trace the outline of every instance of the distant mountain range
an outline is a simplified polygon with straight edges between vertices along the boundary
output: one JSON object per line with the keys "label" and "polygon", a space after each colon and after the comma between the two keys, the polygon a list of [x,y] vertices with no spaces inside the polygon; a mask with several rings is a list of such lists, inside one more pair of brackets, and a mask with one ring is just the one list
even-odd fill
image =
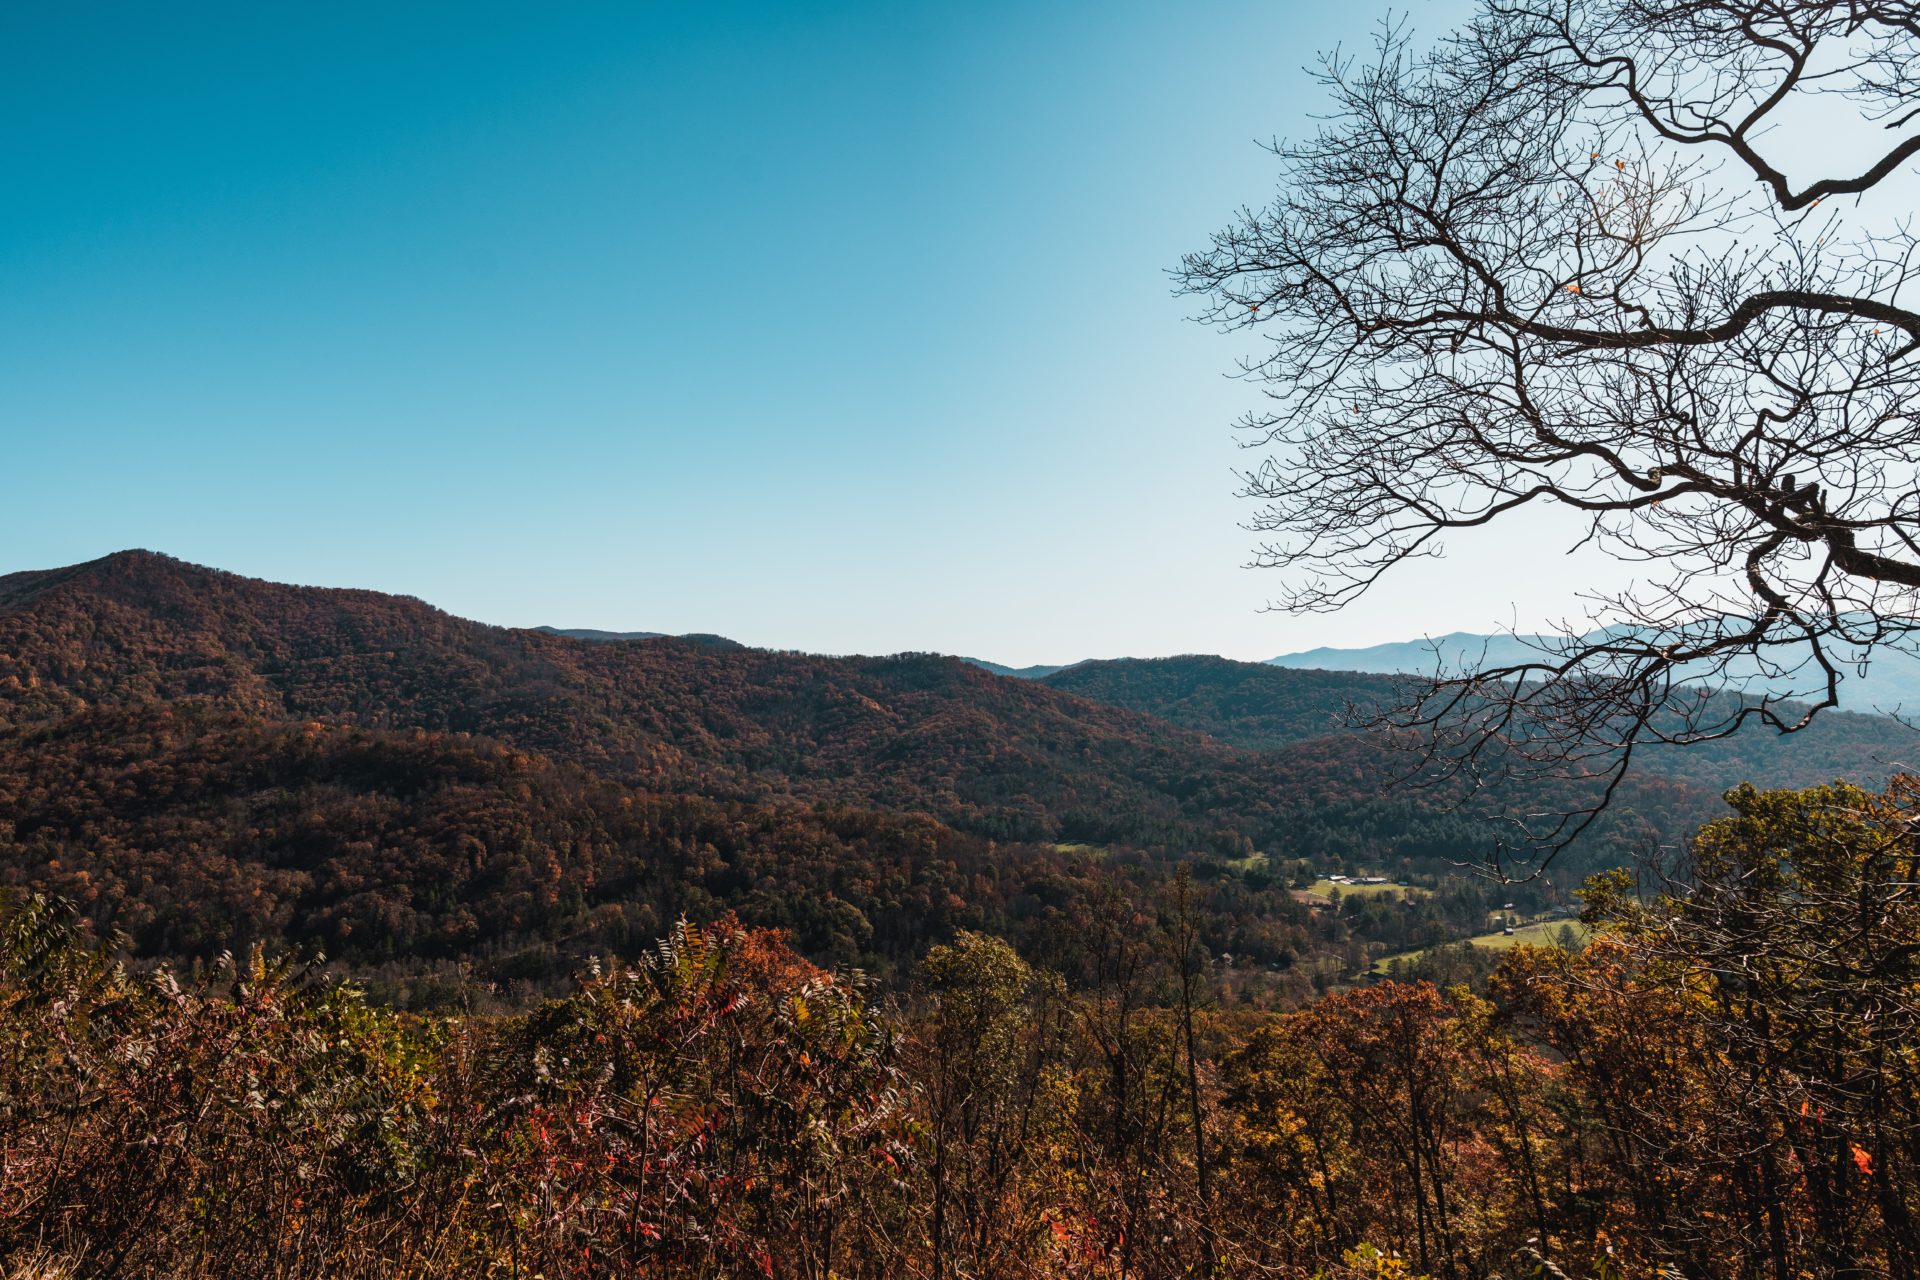
{"label": "distant mountain range", "polygon": [[1016,668],[978,658],[962,657],[962,661],[1001,676],[1024,679],[1039,679],[1050,676],[1065,669],[1059,665],[1038,665]]}
{"label": "distant mountain range", "polygon": [[584,628],[568,629],[540,626],[531,629],[539,633],[599,643],[610,643],[658,640],[677,640],[707,648],[721,650],[746,648],[742,644],[729,638],[709,633],[686,633],[677,635],[647,631],[618,632]]}
{"label": "distant mountain range", "polygon": [[[726,637],[704,633],[675,634],[641,631],[611,631],[588,628],[560,628],[541,626],[532,629],[540,633],[600,643],[626,642],[665,639],[676,639],[721,649],[745,647]],[[978,658],[960,657],[960,661],[997,675],[1013,678],[1034,680],[1052,675],[1064,669],[1058,665],[1038,665],[1016,668]]]}
{"label": "distant mountain range", "polygon": [[557,628],[549,626],[540,626],[531,629],[541,633],[597,642],[616,642],[665,638],[669,633],[645,631],[610,631],[588,628]]}
{"label": "distant mountain range", "polygon": [[[1538,661],[1563,640],[1558,636],[1455,632],[1435,637],[1354,648],[1320,647],[1267,659],[1265,664],[1289,670],[1423,676]],[[1840,691],[1840,707],[1857,713],[1920,717],[1920,656],[1882,648],[1865,667],[1846,667]],[[1750,662],[1733,666],[1734,688],[1747,694],[1805,699],[1809,693],[1807,680],[1767,675]],[[962,660],[999,675],[1025,679],[1045,679],[1100,662],[1017,667],[969,657]]]}
{"label": "distant mountain range", "polygon": [[[1565,641],[1555,636],[1455,632],[1425,639],[1355,648],[1317,648],[1268,659],[1269,664],[1293,670],[1355,671],[1388,674],[1431,675],[1438,671],[1456,673],[1478,667],[1511,665],[1540,659]],[[1866,667],[1844,670],[1839,703],[1848,711],[1888,714],[1920,713],[1920,657],[1884,648],[1875,653]],[[1771,677],[1748,663],[1733,668],[1736,687],[1745,693],[1804,698],[1809,690],[1807,678]]]}

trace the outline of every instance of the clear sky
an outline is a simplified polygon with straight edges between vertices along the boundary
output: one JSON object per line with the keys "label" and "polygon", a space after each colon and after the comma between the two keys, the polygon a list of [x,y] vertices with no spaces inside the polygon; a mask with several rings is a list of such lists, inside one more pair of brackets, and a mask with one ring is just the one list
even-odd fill
{"label": "clear sky", "polygon": [[[397,590],[493,623],[721,632],[751,643],[837,653],[940,649],[1018,663],[1207,650],[1239,657],[1535,621],[1564,598],[1524,587],[1557,550],[1472,547],[1350,614],[1306,621],[1261,613],[1271,576],[1241,569],[1251,545],[1230,471],[1242,458],[1229,422],[1257,393],[1225,377],[1242,342],[1185,322],[1164,272],[1273,181],[1258,139],[1305,130],[1319,97],[1302,68],[1337,40],[1362,41],[1385,6],[1238,0],[823,3],[93,4],[11,0],[0,22],[0,571],[65,564],[136,545],[272,580]],[[1429,0],[1410,9],[1422,31],[1452,25],[1456,0]]]}

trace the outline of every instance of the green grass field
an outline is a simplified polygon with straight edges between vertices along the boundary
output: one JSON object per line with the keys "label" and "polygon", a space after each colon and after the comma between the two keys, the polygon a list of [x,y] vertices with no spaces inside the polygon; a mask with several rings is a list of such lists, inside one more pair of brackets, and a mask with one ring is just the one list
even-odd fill
{"label": "green grass field", "polygon": [[[1583,942],[1590,936],[1590,928],[1576,919],[1544,921],[1521,926],[1511,935],[1500,932],[1479,935],[1465,940],[1476,947],[1494,951],[1506,950],[1518,945],[1548,946],[1557,945],[1562,929],[1570,927],[1576,938]],[[1417,951],[1383,957],[1373,963],[1372,972],[1385,974],[1389,962],[1395,960],[1412,962],[1424,953]]]}

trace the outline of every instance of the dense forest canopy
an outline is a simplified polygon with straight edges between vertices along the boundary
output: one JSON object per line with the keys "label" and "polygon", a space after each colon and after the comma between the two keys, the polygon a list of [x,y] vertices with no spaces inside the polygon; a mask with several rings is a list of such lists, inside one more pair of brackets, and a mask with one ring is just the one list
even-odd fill
{"label": "dense forest canopy", "polygon": [[723,917],[708,929],[684,923],[531,1010],[511,1015],[402,1016],[258,952],[195,972],[131,971],[91,943],[68,907],[41,897],[0,893],[0,1261],[19,1275],[315,1276],[1068,1277],[1156,1280],[1198,1275],[1480,1280],[1501,1276],[1910,1276],[1920,1204],[1920,922],[1907,889],[1917,876],[1913,782],[1878,795],[1838,785],[1804,792],[1746,792],[1692,844],[1688,894],[1635,896],[1615,877],[1587,894],[1588,947],[1512,949],[1478,988],[1397,981],[1328,995],[1291,1014],[1253,1014],[1214,1002],[1211,957],[1194,946],[1191,877],[1104,890],[1043,964],[980,932],[956,932],[883,996],[862,974],[816,969],[774,936]]}

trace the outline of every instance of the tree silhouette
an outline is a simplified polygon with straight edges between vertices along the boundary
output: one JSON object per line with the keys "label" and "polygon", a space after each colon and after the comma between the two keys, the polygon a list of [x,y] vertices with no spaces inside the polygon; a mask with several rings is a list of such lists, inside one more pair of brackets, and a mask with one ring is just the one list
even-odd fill
{"label": "tree silhouette", "polygon": [[[1264,459],[1243,474],[1263,541],[1255,562],[1287,571],[1280,608],[1337,611],[1461,530],[1509,526],[1520,511],[1550,506],[1577,513],[1587,542],[1648,568],[1629,589],[1589,594],[1590,616],[1521,662],[1437,669],[1382,720],[1413,731],[1424,772],[1459,778],[1574,776],[1593,780],[1588,800],[1523,827],[1520,858],[1539,868],[1609,802],[1638,747],[1723,738],[1751,721],[1791,733],[1834,704],[1848,669],[1920,640],[1920,500],[1915,236],[1894,190],[1920,152],[1920,9],[1912,5],[1713,0],[1487,0],[1474,21],[1425,52],[1402,26],[1385,29],[1368,59],[1334,54],[1321,72],[1334,106],[1313,137],[1274,145],[1282,183],[1270,206],[1242,212],[1177,274],[1207,321],[1266,339],[1242,369],[1269,397],[1243,424]],[[1745,698],[1703,698],[1711,684],[1745,690]]]}

